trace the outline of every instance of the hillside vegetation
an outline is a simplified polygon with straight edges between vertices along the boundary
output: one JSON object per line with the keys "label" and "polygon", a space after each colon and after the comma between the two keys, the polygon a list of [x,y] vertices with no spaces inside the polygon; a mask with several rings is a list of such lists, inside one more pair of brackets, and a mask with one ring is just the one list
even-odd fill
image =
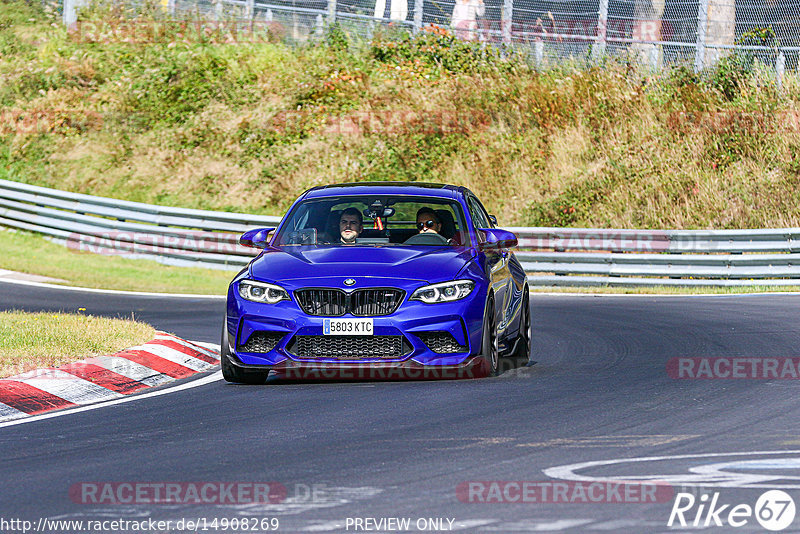
{"label": "hillside vegetation", "polygon": [[125,14],[98,7],[81,15],[85,22],[69,32],[35,2],[0,0],[0,178],[131,200],[188,207],[280,214],[305,187],[335,182],[401,180],[444,182],[469,186],[506,225],[666,228],[732,228],[800,226],[800,112],[800,83],[787,78],[782,91],[748,58],[730,58],[700,78],[684,67],[650,74],[629,63],[610,60],[601,66],[569,64],[538,73],[524,57],[458,41],[444,30],[434,29],[413,38],[389,27],[365,42],[334,26],[316,45],[283,45],[277,32],[265,32],[259,42],[232,42],[226,31],[180,31],[150,24],[133,39],[112,22]]}

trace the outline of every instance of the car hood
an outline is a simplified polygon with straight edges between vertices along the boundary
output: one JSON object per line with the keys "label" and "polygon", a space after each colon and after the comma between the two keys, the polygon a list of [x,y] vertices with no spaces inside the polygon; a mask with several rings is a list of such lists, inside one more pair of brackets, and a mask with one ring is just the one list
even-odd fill
{"label": "car hood", "polygon": [[250,273],[255,279],[277,282],[285,280],[316,278],[323,282],[326,278],[345,277],[375,277],[418,280],[433,283],[440,281],[452,280],[474,255],[474,249],[459,247],[404,246],[399,247],[353,246],[303,247],[268,248],[250,265]]}

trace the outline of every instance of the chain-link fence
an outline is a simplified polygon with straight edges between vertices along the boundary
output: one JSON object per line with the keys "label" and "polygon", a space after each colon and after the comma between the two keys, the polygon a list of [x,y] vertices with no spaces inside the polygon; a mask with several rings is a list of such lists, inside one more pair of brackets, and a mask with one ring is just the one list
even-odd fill
{"label": "chain-link fence", "polygon": [[[337,22],[348,31],[367,37],[380,25],[391,24],[414,31],[433,25],[447,28],[466,40],[517,47],[530,52],[536,62],[544,67],[568,60],[600,59],[605,56],[631,58],[654,69],[678,63],[690,64],[698,71],[713,65],[722,57],[733,52],[742,53],[783,75],[784,70],[797,70],[800,51],[800,0],[159,0],[167,16],[212,20],[236,20],[252,25],[257,23],[293,41],[305,41],[321,35],[328,24]],[[76,19],[76,7],[87,0],[64,0],[64,22],[71,25]],[[134,9],[141,0],[119,0]]]}

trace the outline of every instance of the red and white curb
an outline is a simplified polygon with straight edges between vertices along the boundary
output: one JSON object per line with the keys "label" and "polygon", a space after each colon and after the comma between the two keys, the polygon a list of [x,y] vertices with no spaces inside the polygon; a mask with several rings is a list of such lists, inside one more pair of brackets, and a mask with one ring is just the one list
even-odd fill
{"label": "red and white curb", "polygon": [[0,379],[0,422],[21,418],[54,410],[84,405],[117,398],[206,371],[219,364],[219,352],[159,331],[152,341],[109,356],[92,357],[55,368],[38,369],[18,375]]}

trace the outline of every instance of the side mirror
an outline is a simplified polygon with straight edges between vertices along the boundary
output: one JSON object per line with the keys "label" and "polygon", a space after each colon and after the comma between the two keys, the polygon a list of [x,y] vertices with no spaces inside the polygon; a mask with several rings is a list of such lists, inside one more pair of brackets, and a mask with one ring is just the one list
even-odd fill
{"label": "side mirror", "polygon": [[485,238],[483,242],[480,243],[480,248],[486,250],[500,250],[513,248],[518,245],[517,237],[511,232],[500,229],[480,229],[479,232],[482,232]]}
{"label": "side mirror", "polygon": [[239,244],[243,246],[261,249],[267,248],[269,234],[275,230],[275,228],[259,228],[257,229],[249,230],[242,234],[239,239]]}

